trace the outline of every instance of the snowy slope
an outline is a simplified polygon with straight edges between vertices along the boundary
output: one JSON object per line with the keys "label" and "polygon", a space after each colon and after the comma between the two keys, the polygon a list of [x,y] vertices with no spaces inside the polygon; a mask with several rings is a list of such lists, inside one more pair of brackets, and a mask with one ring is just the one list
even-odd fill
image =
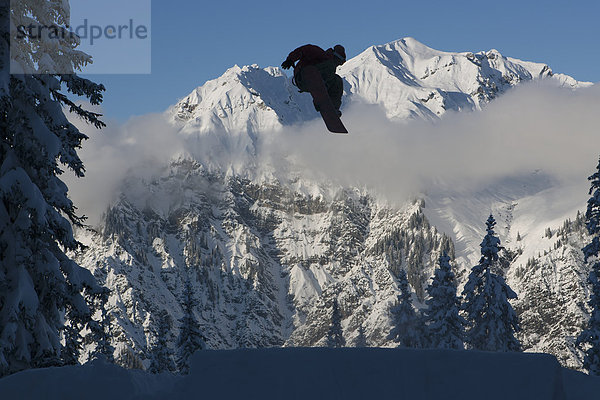
{"label": "snowy slope", "polygon": [[443,189],[426,197],[425,213],[432,223],[446,233],[452,232],[457,250],[462,262],[468,265],[478,262],[480,256],[479,245],[485,233],[485,220],[490,213],[494,215],[498,223],[496,230],[503,244],[512,247],[516,245],[517,234],[522,236],[519,246],[524,252],[521,258],[525,260],[535,255],[544,244],[540,240],[547,228],[558,228],[567,218],[575,218],[577,211],[584,209],[587,199],[587,188],[580,183],[567,185],[558,182],[549,175],[539,171],[514,177],[504,178],[494,181],[474,192]]}
{"label": "snowy slope", "polygon": [[169,110],[170,116],[174,122],[182,125],[182,132],[190,134],[204,134],[208,132],[228,132],[236,134],[246,133],[252,137],[258,132],[270,130],[303,121],[313,108],[309,96],[301,95],[281,69],[270,67],[262,69],[256,65],[240,67],[235,65],[218,78],[207,82],[184,98]]}
{"label": "snowy slope", "polygon": [[553,356],[538,354],[501,354],[497,353],[387,349],[306,349],[291,349],[216,351],[199,352],[194,356],[191,372],[189,376],[153,375],[135,370],[128,370],[99,362],[86,365],[24,371],[0,380],[0,394],[11,399],[26,399],[43,398],[48,400],[93,399],[190,399],[194,398],[227,399],[304,399],[308,398],[327,399],[405,398],[431,400],[444,398],[470,400],[483,398],[487,400],[504,399],[524,400],[537,399],[568,400],[592,399],[600,389],[600,379],[560,368]]}

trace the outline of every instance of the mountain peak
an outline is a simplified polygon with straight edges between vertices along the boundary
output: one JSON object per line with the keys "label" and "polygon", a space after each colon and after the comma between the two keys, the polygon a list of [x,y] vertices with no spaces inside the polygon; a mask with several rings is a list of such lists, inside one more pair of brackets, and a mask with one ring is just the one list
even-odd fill
{"label": "mountain peak", "polygon": [[421,54],[426,55],[432,53],[440,53],[440,51],[431,48],[412,37],[405,37],[382,45],[374,46],[378,48],[395,49],[396,51],[401,50],[408,54],[410,53],[415,54]]}
{"label": "mountain peak", "polygon": [[210,132],[227,132],[243,134],[248,133],[253,134],[259,131],[278,129],[283,125],[293,124],[300,120],[299,116],[307,114],[312,106],[306,96],[299,96],[297,90],[280,68],[274,67],[260,68],[257,64],[242,66],[234,65],[218,78],[208,81],[204,85],[197,88],[171,108],[169,112],[172,121],[181,127],[182,132],[189,134],[204,134]]}

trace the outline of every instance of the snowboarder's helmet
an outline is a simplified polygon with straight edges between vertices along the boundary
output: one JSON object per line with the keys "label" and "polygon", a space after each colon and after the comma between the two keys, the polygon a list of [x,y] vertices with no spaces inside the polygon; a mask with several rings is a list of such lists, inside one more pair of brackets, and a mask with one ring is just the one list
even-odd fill
{"label": "snowboarder's helmet", "polygon": [[342,45],[336,44],[333,49],[334,51],[334,55],[339,59],[342,64],[346,61],[346,56],[345,49]]}

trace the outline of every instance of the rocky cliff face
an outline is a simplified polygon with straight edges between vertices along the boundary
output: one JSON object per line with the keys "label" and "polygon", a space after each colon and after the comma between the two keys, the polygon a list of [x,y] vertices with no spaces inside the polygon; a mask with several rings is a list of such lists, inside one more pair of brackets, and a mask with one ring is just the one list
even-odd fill
{"label": "rocky cliff face", "polygon": [[[584,327],[589,315],[587,303],[589,296],[587,281],[589,270],[584,263],[582,249],[591,239],[587,233],[582,215],[578,214],[574,219],[567,219],[562,226],[553,229],[548,227],[539,250],[524,263],[514,263],[509,270],[510,281],[519,294],[519,298],[515,303],[515,309],[519,315],[522,331],[519,338],[527,351],[555,354],[563,366],[576,369],[581,368],[582,362],[582,353],[575,347],[575,340]],[[515,243],[518,252],[519,243]]]}
{"label": "rocky cliff face", "polygon": [[[345,333],[351,341],[362,324],[369,344],[376,346],[390,345],[387,335],[389,328],[388,310],[396,298],[395,275],[400,268],[406,269],[416,294],[415,301],[423,300],[425,288],[441,250],[453,251],[451,240],[428,223],[422,212],[423,203],[419,201],[397,208],[378,203],[371,195],[356,189],[340,188],[329,194],[308,195],[293,190],[283,184],[256,184],[248,180],[206,171],[201,165],[189,160],[181,160],[169,166],[157,181],[135,183],[146,188],[148,195],[136,200],[125,195],[107,211],[100,231],[79,232],[89,247],[78,259],[112,290],[108,307],[112,316],[112,335],[120,353],[133,352],[147,365],[151,360],[151,347],[156,338],[156,316],[167,313],[175,332],[183,315],[182,306],[186,282],[191,284],[197,305],[195,315],[210,348],[264,347],[287,345],[311,346],[323,344],[330,325],[333,298],[337,299],[341,307]],[[175,336],[169,346],[175,347]]]}

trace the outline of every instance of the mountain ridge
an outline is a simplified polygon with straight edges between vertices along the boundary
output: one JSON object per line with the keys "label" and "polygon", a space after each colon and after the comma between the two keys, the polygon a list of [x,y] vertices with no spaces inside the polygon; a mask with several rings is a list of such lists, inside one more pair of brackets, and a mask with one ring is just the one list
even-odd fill
{"label": "mountain ridge", "polygon": [[[503,57],[496,49],[485,52],[445,52],[432,49],[412,38],[406,38],[377,46],[371,46],[339,67],[339,74],[344,80],[345,93],[343,103],[358,101],[380,105],[390,119],[401,120],[412,118],[438,118],[448,111],[478,110],[499,94],[524,81],[549,78],[564,86],[577,87],[588,85],[565,75],[555,75],[548,65]],[[225,131],[237,134],[246,132],[252,136],[258,132],[278,129],[317,118],[308,94],[300,94],[280,67],[261,67],[254,65],[229,68],[223,75],[204,84],[179,101],[167,111],[169,118],[181,127],[182,132],[205,133],[209,131]]]}

